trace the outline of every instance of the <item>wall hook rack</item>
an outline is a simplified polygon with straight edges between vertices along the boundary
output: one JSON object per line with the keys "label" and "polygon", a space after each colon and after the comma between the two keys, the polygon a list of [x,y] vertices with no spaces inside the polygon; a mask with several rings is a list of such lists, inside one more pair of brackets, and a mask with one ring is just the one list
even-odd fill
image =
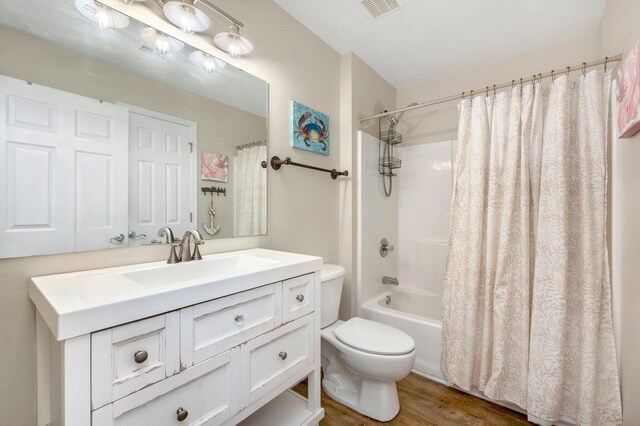
{"label": "wall hook rack", "polygon": [[[331,174],[331,178],[335,180],[339,176],[345,176],[345,177],[349,175],[348,170],[343,171],[339,171],[335,169],[327,169],[299,163],[295,162],[289,157],[286,157],[283,161],[277,156],[273,156],[270,161],[271,167],[275,170],[279,170],[282,165],[291,165],[295,166],[329,173]],[[262,168],[267,168],[268,165],[266,161],[262,161]]]}
{"label": "wall hook rack", "polygon": [[208,193],[212,194],[214,193],[218,195],[223,194],[226,198],[226,188],[223,188],[215,186],[211,186],[209,187],[205,187],[201,188],[202,193],[206,195]]}

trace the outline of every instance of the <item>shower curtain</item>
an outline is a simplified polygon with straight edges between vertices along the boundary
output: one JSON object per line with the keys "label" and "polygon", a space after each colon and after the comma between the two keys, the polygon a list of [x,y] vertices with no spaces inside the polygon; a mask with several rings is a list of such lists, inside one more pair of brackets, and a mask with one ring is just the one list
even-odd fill
{"label": "shower curtain", "polygon": [[267,234],[267,206],[266,199],[267,193],[266,178],[267,170],[261,167],[261,162],[267,158],[266,145],[258,145],[238,149],[236,161],[236,226],[235,237]]}
{"label": "shower curtain", "polygon": [[513,403],[527,410],[530,420],[539,424],[549,424],[562,419],[585,425],[621,425],[621,402],[612,323],[611,300],[606,239],[606,168],[608,101],[611,82],[611,74],[596,69],[573,83],[567,75],[556,79],[548,92],[539,83],[515,87],[509,92],[463,100],[460,105],[459,134],[450,240],[443,296],[443,346],[441,360],[442,372],[449,381],[465,390],[479,390],[492,399]]}

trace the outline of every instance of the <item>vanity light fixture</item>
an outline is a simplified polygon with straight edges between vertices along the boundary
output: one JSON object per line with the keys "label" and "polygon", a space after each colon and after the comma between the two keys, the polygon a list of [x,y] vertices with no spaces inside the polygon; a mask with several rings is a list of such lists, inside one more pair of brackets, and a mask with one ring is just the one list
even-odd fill
{"label": "vanity light fixture", "polygon": [[240,29],[238,25],[234,23],[230,27],[229,32],[224,32],[217,34],[214,38],[214,42],[218,47],[227,52],[233,57],[236,58],[250,53],[253,49],[251,42],[239,33]]}
{"label": "vanity light fixture", "polygon": [[222,69],[226,64],[226,63],[208,54],[198,50],[196,50],[190,54],[190,59],[193,64],[204,70],[209,73]]}
{"label": "vanity light fixture", "polygon": [[154,49],[158,54],[164,55],[171,52],[175,52],[180,50],[184,47],[184,43],[169,36],[153,28],[149,27],[141,30],[141,35],[145,43]]}
{"label": "vanity light fixture", "polygon": [[104,5],[94,2],[94,0],[75,0],[75,6],[80,13],[88,19],[96,22],[100,28],[105,30],[115,28],[126,28],[129,24],[129,18],[126,16]]}
{"label": "vanity light fixture", "polygon": [[[155,0],[163,10],[165,17],[173,24],[180,28],[186,33],[191,34],[205,31],[211,26],[211,19],[197,6],[204,5],[232,23],[228,32],[221,32],[214,37],[214,42],[217,47],[225,51],[235,58],[245,55],[252,51],[253,47],[251,42],[246,38],[240,35],[240,28],[245,27],[242,23],[221,9],[206,0]],[[120,0],[123,2],[131,0]]]}
{"label": "vanity light fixture", "polygon": [[181,1],[169,1],[163,4],[163,13],[170,22],[178,27],[184,32],[188,34],[192,34],[196,32],[202,32],[208,29],[211,24],[210,18],[202,11],[189,2]]}

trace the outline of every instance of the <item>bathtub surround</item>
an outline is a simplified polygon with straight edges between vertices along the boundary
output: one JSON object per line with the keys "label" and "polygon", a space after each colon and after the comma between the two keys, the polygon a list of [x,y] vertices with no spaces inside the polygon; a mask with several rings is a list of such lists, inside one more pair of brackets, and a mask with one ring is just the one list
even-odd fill
{"label": "bathtub surround", "polygon": [[398,191],[393,191],[389,197],[385,195],[383,182],[378,171],[378,142],[377,138],[361,131],[358,135],[357,152],[358,163],[357,188],[357,234],[358,282],[357,286],[358,294],[357,299],[362,303],[385,291],[386,287],[382,283],[382,276],[397,277],[399,255],[397,250],[389,253],[386,257],[382,257],[379,250],[381,239],[386,238],[391,245],[397,246],[398,236]]}
{"label": "bathtub surround", "polygon": [[548,95],[540,84],[514,88],[494,96],[480,96],[462,101],[461,108],[451,233],[444,291],[442,371],[448,380],[466,390],[478,389],[491,398],[514,403],[528,410],[531,421],[548,425],[559,420],[570,420],[583,424],[622,424],[622,419],[611,310],[611,301],[606,240],[606,150],[610,73],[597,70],[580,77],[577,84],[564,75],[555,80]]}
{"label": "bathtub surround", "polygon": [[435,294],[441,300],[450,224],[450,216],[453,187],[453,175],[452,164],[455,157],[456,141],[444,141],[426,144],[407,146],[400,146],[397,150],[398,156],[402,161],[401,173],[397,179],[398,195],[398,277],[404,286]]}
{"label": "bathtub surround", "polygon": [[[452,165],[457,141],[450,141],[410,146],[398,145],[397,154],[404,164],[395,180],[396,190],[387,198],[377,168],[378,140],[366,133],[360,131],[358,143],[359,174],[358,179],[358,211],[363,213],[358,218],[358,243],[360,259],[358,271],[359,312],[363,317],[393,326],[410,335],[416,341],[416,361],[412,370],[439,381],[445,381],[440,369],[442,290],[447,251],[453,176]],[[378,250],[381,235],[387,238],[396,249],[383,259]],[[400,285],[396,287],[381,284],[384,275],[398,278]],[[386,296],[390,296],[390,303],[386,304]]]}

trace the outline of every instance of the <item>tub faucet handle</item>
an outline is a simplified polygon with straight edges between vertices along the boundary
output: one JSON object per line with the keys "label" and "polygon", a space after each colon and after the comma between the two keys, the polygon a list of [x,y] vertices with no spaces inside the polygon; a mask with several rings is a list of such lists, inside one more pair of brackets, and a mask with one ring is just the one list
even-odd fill
{"label": "tub faucet handle", "polygon": [[386,257],[387,255],[390,251],[394,251],[394,246],[389,244],[388,240],[385,238],[383,238],[380,243],[380,253],[382,257]]}

